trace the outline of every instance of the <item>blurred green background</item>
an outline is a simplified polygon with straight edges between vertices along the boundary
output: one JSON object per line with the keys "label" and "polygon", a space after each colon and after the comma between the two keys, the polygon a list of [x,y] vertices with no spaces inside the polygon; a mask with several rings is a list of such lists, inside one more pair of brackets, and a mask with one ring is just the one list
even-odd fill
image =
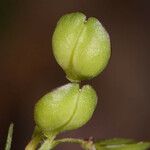
{"label": "blurred green background", "polygon": [[[85,138],[91,136],[98,138],[108,138],[117,137],[134,138],[140,140],[150,140],[150,65],[150,0],[122,0],[49,0],[0,0],[0,149],[3,149],[7,133],[8,126],[13,121],[15,125],[13,144],[12,150],[22,150],[30,139],[34,127],[33,114],[34,105],[39,98],[50,90],[68,82],[63,71],[57,64],[52,54],[51,41],[52,34],[59,17],[66,13],[77,11],[85,13],[87,17],[94,16],[100,20],[110,34],[112,46],[112,56],[109,64],[106,70],[99,76],[90,81],[84,82],[93,85],[97,92],[99,97],[99,103],[92,119],[88,124],[78,130],[64,133],[60,137],[81,137]],[[71,149],[73,150],[80,149],[78,146],[68,144],[57,147],[61,150]]]}

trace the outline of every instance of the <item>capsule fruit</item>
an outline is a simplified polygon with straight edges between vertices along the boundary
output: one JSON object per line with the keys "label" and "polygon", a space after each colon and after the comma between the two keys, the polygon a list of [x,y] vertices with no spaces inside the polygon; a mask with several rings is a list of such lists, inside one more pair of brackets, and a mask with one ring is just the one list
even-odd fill
{"label": "capsule fruit", "polygon": [[62,68],[65,72],[68,79],[73,82],[79,82],[82,80],[90,79],[96,76],[103,71],[107,64],[109,60],[111,51],[110,48],[110,41],[109,36],[107,32],[100,22],[95,18],[93,17],[86,19],[86,17],[83,13],[77,12],[76,13],[72,13],[62,16],[58,22],[53,35],[52,40],[53,53],[58,63]]}
{"label": "capsule fruit", "polygon": [[87,85],[83,86],[80,90],[79,85],[80,84],[74,83],[69,83],[54,90],[44,96],[36,103],[34,111],[34,119],[36,124],[41,131],[46,132],[61,132],[67,130],[71,130],[76,129],[84,125],[91,118],[96,106],[97,102],[97,96],[95,91],[91,86]]}

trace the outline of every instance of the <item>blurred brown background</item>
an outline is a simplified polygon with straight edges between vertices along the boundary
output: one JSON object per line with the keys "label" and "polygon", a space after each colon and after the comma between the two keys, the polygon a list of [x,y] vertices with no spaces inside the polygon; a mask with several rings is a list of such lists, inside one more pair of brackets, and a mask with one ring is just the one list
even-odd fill
{"label": "blurred brown background", "polygon": [[[0,3],[0,149],[2,150],[4,145],[8,127],[10,122],[14,122],[15,126],[13,144],[13,150],[23,150],[31,136],[34,125],[33,116],[33,107],[38,98],[52,89],[68,82],[65,78],[65,75],[54,59],[51,46],[51,39],[54,28],[60,16],[66,13],[76,11],[84,12],[88,17],[93,16],[97,17],[103,24],[110,34],[112,45],[112,56],[109,64],[106,70],[99,76],[88,82],[94,86],[99,96],[99,102],[95,113],[91,121],[86,125],[78,130],[65,133],[60,136],[82,137],[85,138],[91,136],[98,138],[104,138],[121,137],[150,140],[150,65],[150,4],[148,0],[97,0],[24,0],[1,0]],[[59,146],[57,149],[73,149],[71,150],[81,149],[77,146],[68,144],[68,145]]]}

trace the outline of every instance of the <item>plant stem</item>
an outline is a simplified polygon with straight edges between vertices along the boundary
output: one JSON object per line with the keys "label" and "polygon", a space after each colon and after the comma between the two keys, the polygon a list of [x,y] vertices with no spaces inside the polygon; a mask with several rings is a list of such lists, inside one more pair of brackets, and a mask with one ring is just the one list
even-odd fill
{"label": "plant stem", "polygon": [[44,141],[44,142],[38,150],[51,150],[53,146],[52,145],[52,141],[51,141],[48,139]]}
{"label": "plant stem", "polygon": [[83,144],[85,141],[83,139],[69,138],[63,138],[65,139],[61,139],[54,141],[58,144],[63,143],[67,143],[65,142],[70,143]]}
{"label": "plant stem", "polygon": [[42,138],[41,136],[42,136],[40,131],[37,126],[36,128],[35,126],[34,130],[31,141],[28,143],[25,149],[26,150],[35,150],[37,147]]}
{"label": "plant stem", "polygon": [[43,142],[38,150],[51,150],[53,147],[53,143],[56,136],[56,133],[50,132],[52,133],[47,133],[45,136],[48,138],[43,141],[45,142]]}
{"label": "plant stem", "polygon": [[41,137],[40,136],[36,136],[32,138],[32,139],[28,144],[25,149],[26,150],[35,150],[37,147],[41,139]]}
{"label": "plant stem", "polygon": [[94,144],[93,146],[93,141],[89,140],[78,139],[74,138],[63,138],[65,139],[55,140],[53,143],[53,147],[51,148],[53,148],[59,144],[64,143],[73,143],[80,144],[81,147],[86,150],[96,150]]}

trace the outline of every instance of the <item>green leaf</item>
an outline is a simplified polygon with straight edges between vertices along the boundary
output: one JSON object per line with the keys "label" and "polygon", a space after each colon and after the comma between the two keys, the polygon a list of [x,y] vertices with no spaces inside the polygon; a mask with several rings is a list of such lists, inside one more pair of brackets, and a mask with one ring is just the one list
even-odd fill
{"label": "green leaf", "polygon": [[11,148],[12,139],[13,133],[13,128],[14,126],[12,122],[9,127],[7,138],[6,145],[5,146],[5,150],[10,150]]}
{"label": "green leaf", "polygon": [[97,141],[95,144],[96,150],[148,150],[146,149],[150,148],[150,142],[137,142],[133,140],[129,139],[109,139],[111,140],[107,140]]}
{"label": "green leaf", "polygon": [[114,144],[112,145],[116,144],[118,145],[119,144],[126,144],[135,143],[135,140],[130,139],[118,138],[112,138],[114,139],[102,140],[95,142],[99,145],[111,145]]}

